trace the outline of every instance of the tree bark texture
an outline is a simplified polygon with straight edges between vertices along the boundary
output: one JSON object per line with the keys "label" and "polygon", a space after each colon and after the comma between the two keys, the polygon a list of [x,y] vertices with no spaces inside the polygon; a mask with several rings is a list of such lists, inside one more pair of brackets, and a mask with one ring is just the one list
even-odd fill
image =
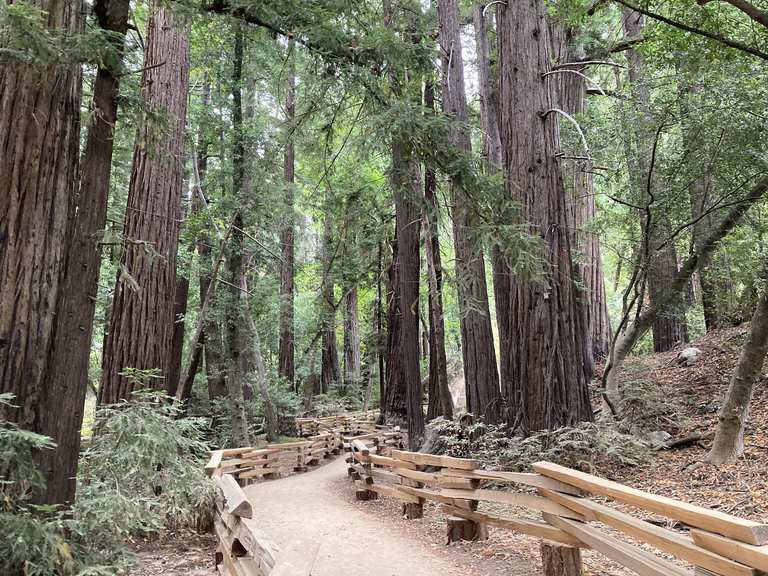
{"label": "tree bark texture", "polygon": [[295,120],[295,46],[292,38],[288,44],[288,64],[285,101],[286,137],[284,153],[285,213],[286,219],[280,232],[280,240],[282,261],[280,267],[280,305],[278,363],[278,374],[293,387],[295,379],[294,311],[294,236],[295,232],[294,215],[294,187],[295,177],[294,142]]}
{"label": "tree bark texture", "polygon": [[385,390],[381,405],[381,419],[385,422],[395,422],[404,424],[407,420],[407,397],[406,382],[402,379],[397,377],[397,366],[400,361],[401,327],[402,320],[399,272],[400,266],[398,255],[399,247],[397,240],[398,236],[396,224],[395,239],[392,243],[392,259],[388,270],[386,287],[387,313],[387,333]]}
{"label": "tree bark texture", "polygon": [[[459,298],[460,324],[467,407],[468,411],[490,423],[497,423],[501,419],[502,405],[486,282],[485,266],[482,248],[474,231],[475,220],[467,193],[454,175],[451,180],[451,192],[453,207],[453,228],[456,263],[457,290]],[[468,119],[464,81],[464,74],[457,0],[438,0],[439,39],[442,63],[442,100],[443,112],[458,123],[452,131],[451,143],[457,150],[467,154],[471,153],[470,135],[465,126]]]}
{"label": "tree bark texture", "polygon": [[[243,252],[244,224],[242,212],[238,209],[233,221],[233,230],[228,262],[230,294],[226,308],[228,368],[226,381],[231,410],[232,439],[237,446],[249,446],[249,437],[247,415],[243,390],[245,380],[243,350],[243,313],[240,300],[242,273],[244,261]],[[232,116],[233,138],[232,154],[233,162],[233,190],[235,194],[235,201],[239,206],[244,200],[244,188],[246,184],[245,139],[243,124],[243,107],[242,96],[244,49],[245,40],[242,23],[235,23],[232,83]]]}
{"label": "tree bark texture", "polygon": [[[655,352],[667,351],[680,344],[688,341],[685,298],[682,293],[672,298],[667,298],[666,293],[678,272],[677,254],[674,242],[666,242],[671,236],[671,224],[667,217],[663,191],[657,176],[658,167],[654,165],[653,151],[656,144],[657,137],[651,110],[651,96],[647,81],[643,56],[631,47],[624,52],[629,65],[628,72],[635,104],[640,108],[630,135],[634,158],[628,158],[631,182],[641,206],[647,206],[650,219],[641,213],[643,238],[648,237],[646,253],[644,259],[647,269],[647,280],[648,292],[651,302],[665,302],[664,308],[659,310],[653,322],[653,340]],[[626,9],[621,15],[625,38],[641,37],[644,27],[643,15]]]}
{"label": "tree bark texture", "polygon": [[[74,382],[70,373],[64,381],[51,381],[49,359],[57,348],[56,331],[59,311],[70,312],[62,303],[67,283],[66,275],[75,214],[74,209],[78,183],[81,78],[79,66],[29,64],[4,56],[0,58],[0,251],[0,393],[13,393],[18,408],[2,410],[2,415],[25,429],[50,436],[60,443],[59,448],[39,460],[50,487],[39,499],[49,503],[67,502],[74,496],[74,480],[79,448],[79,426],[87,378]],[[30,4],[47,12],[46,26],[54,32],[75,33],[81,26],[80,4],[54,0],[39,0]]]}
{"label": "tree bark texture", "polygon": [[[575,249],[582,254],[577,259],[579,274],[583,286],[581,297],[591,340],[589,351],[595,359],[604,359],[609,350],[611,337],[599,236],[588,229],[596,214],[596,208],[591,161],[569,159],[562,162],[564,180],[571,203],[574,236],[572,241]],[[558,105],[564,111],[578,120],[586,111],[586,83],[583,77],[566,71],[574,71],[586,75],[586,67],[582,65],[569,66],[561,73],[549,77],[556,85]],[[578,39],[578,30],[554,20],[551,25],[553,48],[555,59],[560,65],[585,59],[584,50]],[[589,157],[589,150],[584,150],[578,138],[579,146],[565,152],[572,157]]]}
{"label": "tree bark texture", "polygon": [[346,390],[354,390],[360,384],[361,372],[360,337],[360,330],[358,312],[358,292],[356,284],[348,287],[344,296],[344,341],[343,345],[344,361],[344,384]]}
{"label": "tree bark texture", "polygon": [[418,450],[423,439],[424,427],[419,351],[419,321],[418,310],[419,302],[420,258],[419,251],[421,218],[418,199],[421,193],[421,182],[419,166],[414,160],[412,151],[406,139],[396,135],[392,144],[392,158],[391,177],[395,208],[397,253],[397,283],[394,288],[398,291],[400,316],[397,348],[398,353],[394,366],[395,385],[405,389],[408,436],[410,450]]}
{"label": "tree bark texture", "polygon": [[168,127],[159,127],[146,119],[142,121],[137,134],[123,233],[124,245],[115,291],[110,324],[105,340],[101,385],[98,398],[100,404],[111,404],[130,397],[136,386],[136,381],[120,374],[128,367],[142,370],[157,369],[160,377],[147,382],[150,387],[166,389],[172,336],[180,207],[183,177],[184,134],[186,116],[189,64],[189,52],[186,23],[165,8],[153,6],[153,13],[149,21],[142,88],[144,98],[154,110],[169,115]]}
{"label": "tree bark texture", "polygon": [[323,273],[321,292],[320,314],[323,329],[322,340],[321,375],[320,381],[321,387],[320,393],[327,394],[340,379],[340,371],[336,338],[336,308],[334,292],[334,283],[332,267],[333,251],[333,228],[331,214],[327,211],[324,217],[324,227],[321,256]]}
{"label": "tree bark texture", "polygon": [[184,342],[185,326],[185,317],[187,309],[189,282],[187,278],[181,275],[177,272],[174,302],[172,338],[168,375],[168,391],[170,395],[176,395],[180,383]]}
{"label": "tree bark texture", "polygon": [[510,298],[511,370],[512,395],[506,399],[512,409],[508,420],[526,433],[537,430],[553,429],[592,419],[585,365],[585,341],[588,337],[575,280],[569,226],[568,202],[560,168],[555,153],[560,149],[557,119],[550,111],[555,100],[553,86],[542,77],[551,64],[550,40],[544,4],[539,0],[497,5],[497,20],[500,45],[503,163],[507,171],[506,193],[520,204],[522,217],[528,224],[528,233],[540,237],[543,274],[539,281],[516,278],[510,281]]}
{"label": "tree bark texture", "polygon": [[720,410],[718,426],[708,460],[715,464],[732,463],[743,454],[744,444],[744,432],[754,385],[761,375],[764,361],[768,348],[768,292],[763,290],[752,318],[749,335],[731,379],[723,404]]}
{"label": "tree bark texture", "polygon": [[54,350],[50,357],[46,385],[51,397],[67,398],[71,405],[67,412],[69,417],[56,419],[46,434],[56,440],[57,448],[40,453],[37,463],[47,478],[45,502],[73,501],[75,493],[75,476],[80,448],[82,419],[87,386],[101,254],[99,242],[106,220],[112,162],[114,126],[117,120],[120,69],[128,18],[129,2],[120,0],[99,0],[94,5],[94,13],[100,28],[117,34],[112,40],[118,57],[98,69],[94,83],[90,118],[83,157],[79,193],[75,199],[77,207],[72,216],[63,290],[59,294]]}
{"label": "tree bark texture", "polygon": [[[439,239],[439,209],[436,195],[437,183],[435,170],[427,166],[425,170],[424,183],[425,206],[423,215],[425,252],[427,265],[428,287],[429,341],[429,387],[428,419],[433,419],[439,415],[452,420],[454,406],[448,383],[443,303],[442,293],[443,289],[443,275]],[[428,110],[434,109],[434,91],[430,82],[425,91],[425,103]]]}

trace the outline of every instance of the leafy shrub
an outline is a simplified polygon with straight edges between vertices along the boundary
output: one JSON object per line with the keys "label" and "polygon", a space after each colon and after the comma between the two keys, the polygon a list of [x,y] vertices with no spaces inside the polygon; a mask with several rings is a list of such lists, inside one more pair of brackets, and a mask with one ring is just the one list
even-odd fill
{"label": "leafy shrub", "polygon": [[432,452],[479,460],[485,468],[519,471],[529,470],[532,463],[542,460],[546,460],[567,466],[584,469],[605,465],[619,465],[628,466],[640,464],[650,458],[650,446],[642,440],[593,423],[584,423],[574,427],[566,427],[551,431],[541,431],[524,438],[510,434],[506,427],[483,424],[462,425],[458,422],[438,418],[430,423],[428,430],[432,439]]}
{"label": "leafy shrub", "polygon": [[[0,420],[0,497],[0,543],[4,544],[0,558],[0,574],[32,576],[104,576],[116,574],[131,563],[131,557],[123,546],[128,535],[156,533],[163,528],[193,527],[206,530],[212,522],[214,485],[201,473],[207,447],[202,440],[202,419],[180,418],[179,411],[164,394],[153,392],[136,393],[132,402],[101,408],[97,412],[95,434],[80,463],[77,498],[72,507],[37,506],[29,502],[31,493],[44,487],[44,480],[33,460],[34,451],[54,447],[50,439],[21,429],[13,423]],[[10,405],[10,396],[0,394],[0,404]]]}
{"label": "leafy shrub", "polygon": [[80,464],[79,490],[83,503],[76,511],[83,517],[98,515],[108,506],[117,520],[113,529],[121,535],[132,533],[156,533],[163,527],[176,528],[184,526],[205,529],[212,524],[214,487],[201,471],[208,448],[203,438],[207,423],[203,418],[181,417],[179,407],[163,392],[144,390],[134,393],[132,401],[98,409],[95,435]]}

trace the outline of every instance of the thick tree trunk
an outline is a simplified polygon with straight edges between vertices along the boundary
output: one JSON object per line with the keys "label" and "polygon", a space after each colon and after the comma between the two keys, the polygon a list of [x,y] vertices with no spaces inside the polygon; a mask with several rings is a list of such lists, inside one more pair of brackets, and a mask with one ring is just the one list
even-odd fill
{"label": "thick tree trunk", "polygon": [[528,223],[528,233],[541,237],[541,255],[544,266],[542,277],[536,280],[514,279],[510,282],[511,326],[514,336],[510,342],[513,394],[507,400],[511,405],[510,422],[520,426],[524,432],[561,427],[592,419],[585,365],[585,341],[588,337],[575,282],[569,227],[568,202],[559,165],[555,156],[559,148],[559,135],[556,116],[550,112],[554,105],[553,87],[542,76],[551,66],[549,29],[546,20],[546,10],[541,0],[496,6],[500,46],[503,162],[507,170],[506,193],[520,203],[522,218]]}
{"label": "thick tree trunk", "polygon": [[280,232],[281,253],[282,259],[280,270],[280,303],[278,362],[278,375],[286,380],[290,386],[294,387],[295,377],[294,314],[294,197],[294,142],[295,120],[295,46],[292,38],[288,44],[288,69],[286,87],[285,112],[286,122],[286,137],[284,153],[285,213],[286,219]]}
{"label": "thick tree trunk", "polygon": [[396,224],[395,239],[392,243],[392,260],[388,269],[386,290],[387,308],[388,312],[387,321],[386,368],[385,383],[385,392],[381,402],[381,419],[386,422],[406,423],[407,417],[407,398],[406,381],[397,377],[397,366],[400,360],[401,326],[402,317],[399,284],[398,234]]}
{"label": "thick tree trunk", "polygon": [[76,469],[80,448],[82,419],[87,386],[101,254],[99,239],[105,226],[112,162],[114,126],[117,120],[119,85],[124,38],[127,29],[129,1],[125,0],[99,0],[94,5],[94,13],[100,28],[114,33],[115,60],[106,62],[98,69],[94,83],[90,118],[84,152],[79,193],[76,199],[77,208],[72,220],[63,290],[59,294],[54,351],[51,356],[45,385],[51,398],[66,398],[68,418],[55,419],[46,434],[54,439],[57,445],[55,449],[41,453],[37,463],[47,477],[45,502],[71,501],[74,497]]}
{"label": "thick tree trunk", "polygon": [[[228,261],[229,283],[231,293],[226,309],[228,368],[226,381],[228,394],[231,406],[231,419],[233,442],[239,446],[249,446],[248,424],[243,389],[245,380],[242,344],[243,316],[244,312],[240,305],[241,286],[243,263],[243,232],[244,224],[242,214],[238,209],[233,221],[233,232]],[[236,202],[239,206],[245,199],[243,195],[246,178],[245,155],[245,140],[243,120],[242,85],[243,81],[244,41],[243,24],[235,23],[232,86],[233,145],[232,149],[233,167],[233,190],[236,195]]]}
{"label": "thick tree trunk", "polygon": [[418,450],[423,439],[424,429],[419,353],[419,319],[418,315],[420,270],[419,241],[421,220],[418,201],[421,191],[420,171],[406,140],[395,136],[392,146],[392,156],[391,179],[395,205],[397,249],[397,283],[395,287],[399,296],[399,328],[397,348],[398,352],[394,367],[394,378],[398,386],[405,389],[407,421],[409,444],[411,450]]}
{"label": "thick tree trunk", "polygon": [[[477,60],[481,126],[484,134],[483,149],[487,169],[492,173],[502,168],[502,147],[499,123],[500,112],[498,98],[498,88],[495,84],[490,65],[490,51],[484,14],[485,5],[477,3],[473,8],[473,15]],[[510,298],[512,273],[504,257],[502,247],[495,243],[491,248],[491,256],[494,296],[499,342],[499,365],[500,391],[506,410],[505,419],[511,423],[515,417],[509,414],[510,399],[514,394],[512,358],[511,354],[513,333]]]}
{"label": "thick tree trunk", "polygon": [[[584,263],[577,266],[583,286],[581,297],[591,340],[588,352],[595,358],[605,358],[610,348],[611,334],[607,305],[599,236],[588,228],[596,216],[596,208],[591,160],[566,159],[562,164],[565,185],[571,202],[574,236],[572,241],[577,251],[582,254],[575,261]],[[578,119],[586,112],[586,83],[584,77],[571,73],[563,72],[551,77],[556,83],[558,104],[562,110]],[[555,61],[562,64],[586,59],[583,48],[577,41],[578,31],[559,22],[553,22],[551,26],[553,47]],[[584,158],[590,153],[580,146],[567,152],[570,157]],[[576,65],[565,69],[585,74],[585,65]]]}
{"label": "thick tree trunk", "polygon": [[[467,406],[468,411],[490,423],[501,421],[502,407],[486,281],[484,257],[475,232],[475,220],[466,191],[455,176],[450,180],[453,208],[453,229],[456,260],[457,291],[459,298],[460,323]],[[442,103],[444,113],[460,124],[452,130],[452,144],[462,153],[471,154],[470,135],[465,125],[468,120],[457,0],[438,0],[439,37],[442,59]]]}
{"label": "thick tree trunk", "polygon": [[110,404],[130,397],[137,385],[137,381],[120,374],[127,368],[159,371],[159,376],[143,384],[148,387],[167,389],[176,279],[176,259],[183,174],[184,134],[186,115],[189,63],[187,25],[167,9],[155,5],[149,23],[142,85],[143,95],[151,107],[169,115],[169,127],[159,127],[148,121],[141,122],[137,136],[124,225],[124,245],[112,308],[111,321],[105,341],[99,403]]}
{"label": "thick tree trunk", "polygon": [[361,364],[360,347],[360,333],[358,313],[358,293],[356,284],[348,287],[344,299],[344,306],[345,310],[344,317],[344,343],[343,347],[344,363],[344,385],[346,390],[356,390],[360,383]]}
{"label": "thick tree trunk", "polygon": [[336,337],[336,311],[334,291],[334,282],[332,268],[332,244],[333,240],[332,231],[332,220],[330,214],[327,210],[324,219],[324,229],[321,256],[322,269],[324,270],[321,289],[321,299],[322,345],[320,393],[326,394],[340,381],[340,373]]}
{"label": "thick tree trunk", "polygon": [[756,310],[753,315],[748,339],[744,345],[739,361],[732,376],[719,416],[719,423],[711,450],[707,459],[714,464],[732,463],[743,454],[744,444],[744,431],[748,415],[753,386],[761,375],[763,363],[768,349],[768,291],[764,290],[759,298]]}
{"label": "thick tree trunk", "polygon": [[[73,371],[60,380],[51,379],[51,353],[62,350],[55,331],[61,327],[59,313],[80,322],[79,310],[65,296],[67,281],[65,272],[80,256],[71,249],[76,227],[74,205],[78,184],[78,174],[81,79],[79,65],[39,66],[4,56],[0,65],[0,241],[0,393],[13,393],[16,409],[0,410],[0,415],[19,424],[22,428],[53,437],[60,445],[39,460],[49,486],[39,498],[42,502],[61,503],[72,500],[80,439],[79,435],[87,376],[87,364],[80,372],[82,379],[75,380]],[[79,3],[40,0],[31,4],[47,12],[47,25],[55,33],[74,33],[81,27]],[[77,351],[78,359],[89,351],[91,322],[82,329],[88,329],[87,341],[78,335],[78,343],[85,347],[85,352]]]}
{"label": "thick tree trunk", "polygon": [[[630,169],[630,180],[641,206],[648,205],[651,217],[650,222],[643,214],[643,236],[649,238],[648,251],[646,255],[648,292],[651,302],[665,302],[665,307],[660,309],[653,322],[653,334],[654,352],[668,351],[677,345],[688,341],[687,321],[685,316],[686,304],[683,294],[668,298],[666,293],[678,272],[678,261],[674,242],[665,242],[671,237],[671,225],[666,213],[668,207],[663,206],[664,195],[657,176],[658,167],[653,165],[653,151],[656,145],[656,132],[651,111],[651,96],[645,75],[645,63],[642,55],[630,47],[625,53],[629,66],[628,72],[634,101],[639,104],[639,111],[630,135],[634,142],[634,158],[628,158]],[[644,25],[642,15],[627,9],[621,15],[625,38],[635,38],[642,35]]]}
{"label": "thick tree trunk", "polygon": [[[424,182],[425,208],[423,217],[424,227],[424,242],[427,265],[428,287],[429,337],[429,387],[428,420],[441,415],[447,419],[453,419],[453,401],[448,385],[447,363],[442,292],[443,276],[438,233],[439,211],[436,194],[437,181],[435,171],[426,166]],[[425,105],[429,111],[434,108],[434,91],[431,83],[428,83],[425,92]]]}

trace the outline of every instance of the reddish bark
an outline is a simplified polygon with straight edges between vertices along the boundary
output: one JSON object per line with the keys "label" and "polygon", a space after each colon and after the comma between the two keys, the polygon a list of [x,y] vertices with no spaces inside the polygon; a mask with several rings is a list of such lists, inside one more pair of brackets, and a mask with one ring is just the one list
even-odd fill
{"label": "reddish bark", "polygon": [[503,164],[507,171],[506,193],[520,204],[522,218],[528,225],[528,233],[541,238],[541,257],[544,263],[543,278],[536,279],[513,278],[510,283],[511,325],[511,379],[514,394],[506,400],[512,404],[511,421],[525,432],[561,427],[592,419],[585,369],[585,340],[588,336],[575,284],[569,227],[568,202],[560,168],[555,153],[560,149],[556,115],[550,112],[555,102],[553,86],[542,77],[551,65],[551,47],[544,3],[539,0],[498,5],[497,12],[501,74],[501,140],[503,144]]}
{"label": "reddish bark", "polygon": [[155,7],[149,22],[142,87],[144,97],[151,107],[169,116],[169,125],[164,128],[146,120],[141,123],[137,135],[123,232],[125,243],[115,290],[110,324],[105,341],[99,403],[106,404],[129,398],[137,385],[136,381],[120,374],[126,369],[159,370],[159,376],[142,385],[166,390],[173,328],[173,316],[176,278],[175,269],[183,175],[183,143],[186,113],[189,65],[188,44],[185,24],[167,9]]}

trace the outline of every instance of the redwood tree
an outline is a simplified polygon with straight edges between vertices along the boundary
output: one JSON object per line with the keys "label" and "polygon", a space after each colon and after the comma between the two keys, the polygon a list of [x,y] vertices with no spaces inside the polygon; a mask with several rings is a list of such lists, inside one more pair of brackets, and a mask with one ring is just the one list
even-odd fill
{"label": "redwood tree", "polygon": [[159,371],[159,377],[150,379],[144,386],[165,389],[172,337],[176,277],[175,270],[183,176],[184,135],[187,101],[189,60],[186,24],[168,9],[154,4],[149,22],[142,85],[143,96],[150,107],[156,111],[168,115],[168,126],[160,126],[146,117],[142,120],[137,133],[123,232],[124,244],[115,290],[110,323],[105,341],[99,403],[112,403],[129,398],[137,385],[136,380],[120,374],[128,368]]}
{"label": "redwood tree", "polygon": [[286,136],[284,153],[285,221],[280,232],[281,253],[282,259],[280,269],[280,310],[279,329],[278,374],[293,386],[295,377],[294,316],[294,196],[295,167],[294,162],[295,100],[295,47],[293,39],[288,42],[288,65],[285,102]]}
{"label": "redwood tree", "polygon": [[[0,393],[13,393],[16,409],[5,409],[3,415],[28,430],[51,436],[62,443],[54,454],[43,458],[43,471],[51,487],[41,500],[54,503],[70,500],[74,492],[73,476],[77,461],[85,381],[77,382],[77,389],[68,389],[69,381],[52,382],[46,378],[49,360],[54,349],[58,302],[66,285],[65,271],[72,234],[71,222],[78,183],[79,133],[81,90],[80,66],[76,64],[17,61],[4,54],[0,59]],[[48,14],[44,21],[52,32],[67,34],[79,30],[81,13],[79,3],[39,0],[30,4]]]}
{"label": "redwood tree", "polygon": [[559,136],[554,108],[555,98],[552,84],[542,77],[551,67],[551,46],[545,5],[542,0],[497,4],[497,17],[501,74],[501,141],[503,145],[503,164],[506,169],[506,194],[519,203],[522,217],[530,234],[540,237],[540,254],[543,264],[541,279],[513,278],[510,283],[510,331],[512,396],[506,400],[511,404],[513,422],[525,432],[561,427],[593,419],[584,367],[586,361],[584,341],[588,336],[578,296],[569,228],[568,201],[559,164],[555,155],[559,148]]}
{"label": "redwood tree", "polygon": [[[451,176],[454,245],[456,256],[456,271],[460,318],[463,363],[468,411],[490,423],[495,423],[500,420],[502,411],[499,383],[487,290],[485,266],[483,252],[475,232],[476,221],[467,192],[456,175]],[[442,60],[442,106],[445,113],[458,123],[452,130],[451,143],[459,152],[469,154],[471,150],[470,135],[465,125],[468,119],[457,0],[438,0],[439,36]]]}

